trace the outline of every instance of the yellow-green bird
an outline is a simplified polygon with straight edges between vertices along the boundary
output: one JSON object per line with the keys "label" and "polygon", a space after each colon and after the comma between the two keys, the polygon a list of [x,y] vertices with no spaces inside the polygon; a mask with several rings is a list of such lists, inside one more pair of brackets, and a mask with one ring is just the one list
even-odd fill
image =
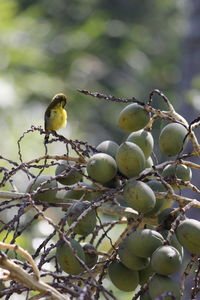
{"label": "yellow-green bird", "polygon": [[[51,102],[47,108],[45,112],[44,119],[45,125],[44,123],[45,131],[49,132],[56,131],[61,128],[66,127],[67,121],[67,113],[65,109],[64,108],[67,103],[67,99],[65,95],[61,93],[60,93],[58,94],[57,94],[53,97]],[[45,143],[47,143],[49,135],[46,135],[45,138]]]}

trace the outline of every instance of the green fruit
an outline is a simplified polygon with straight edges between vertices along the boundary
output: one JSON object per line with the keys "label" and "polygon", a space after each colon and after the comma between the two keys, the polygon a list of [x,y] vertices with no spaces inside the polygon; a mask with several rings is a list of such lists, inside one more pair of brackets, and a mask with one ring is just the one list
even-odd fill
{"label": "green fruit", "polygon": [[[172,292],[174,295],[176,300],[180,300],[180,291],[179,287],[175,282],[174,280],[167,276],[160,275],[156,274],[157,275],[154,275],[149,284],[149,292],[152,299],[155,299],[163,294],[163,293],[168,292]],[[174,297],[170,296],[166,296],[161,298],[163,299],[161,300],[174,300]]]}
{"label": "green fruit", "polygon": [[173,200],[169,199],[166,199],[160,211],[160,212],[163,211],[163,210],[171,207],[173,203]]}
{"label": "green fruit", "polygon": [[141,286],[145,284],[148,281],[149,277],[153,275],[154,271],[152,268],[151,264],[149,264],[145,269],[141,270],[137,273],[139,273],[139,283]]}
{"label": "green fruit", "polygon": [[177,189],[183,187],[185,186],[176,184],[176,178],[185,181],[190,181],[192,177],[192,172],[190,168],[182,164],[177,164],[175,165],[167,165],[163,170],[162,175],[166,181],[167,181],[171,184],[174,189]]}
{"label": "green fruit", "polygon": [[127,238],[127,245],[131,252],[140,257],[150,257],[155,250],[163,244],[164,240],[161,234],[154,230],[150,229],[138,229],[130,234]]}
{"label": "green fruit", "polygon": [[125,186],[124,189],[123,195],[125,200],[130,207],[138,211],[138,212],[145,213],[152,210],[154,208],[156,201],[155,195],[152,189],[145,183],[141,181],[137,181],[133,179],[130,179]]}
{"label": "green fruit", "polygon": [[[42,186],[38,192],[33,196],[33,200],[37,201],[41,201],[46,202],[53,203],[57,202],[56,197],[56,193],[58,192],[54,189],[58,187],[56,180],[52,180],[52,177],[47,175],[41,175],[37,177],[36,182],[35,179],[32,179],[28,186],[26,191],[27,193],[31,193],[39,188],[40,185],[43,185]],[[41,191],[45,189],[50,189],[47,191],[43,192]],[[50,181],[48,183],[42,184],[46,181]]]}
{"label": "green fruit", "polygon": [[132,177],[137,176],[141,173],[140,172],[144,170],[145,166],[145,162],[146,162],[144,154],[140,147],[133,143],[129,142],[123,142],[125,143],[121,144],[117,152],[116,157],[117,166],[122,174],[128,177]]}
{"label": "green fruit", "polygon": [[87,171],[89,176],[94,180],[98,182],[103,184],[108,182],[114,178],[117,172],[117,166],[115,160],[110,155],[103,153],[96,153],[98,154],[94,154],[88,161],[87,166]]}
{"label": "green fruit", "polygon": [[83,199],[84,200],[90,201],[94,200],[94,199],[102,194],[102,191],[96,191],[96,189],[100,188],[94,183],[91,184],[88,184],[88,189],[87,187],[85,195]]}
{"label": "green fruit", "polygon": [[153,253],[151,259],[151,265],[153,270],[157,273],[163,275],[170,275],[176,272],[180,269],[182,261],[181,255],[180,254],[177,250],[177,249],[171,246],[164,245],[156,249]]}
{"label": "green fruit", "polygon": [[89,243],[86,243],[82,244],[82,245],[85,255],[85,262],[87,266],[91,268],[96,264],[98,259],[98,255],[95,253],[90,253],[90,251],[96,251],[96,248],[91,244]]}
{"label": "green fruit", "polygon": [[71,199],[75,199],[79,200],[84,194],[84,191],[80,190],[72,190],[74,189],[70,190],[66,191],[66,192],[63,197],[63,202],[67,202],[71,200]]}
{"label": "green fruit", "polygon": [[[94,183],[79,182],[79,183],[72,186],[69,188],[73,188],[71,190],[67,190],[63,197],[64,198],[63,201],[66,202],[72,202],[73,199],[81,200],[85,201],[85,200],[89,201],[93,200],[98,196],[104,192],[100,191],[95,191],[99,189],[99,186],[98,186]],[[76,188],[81,188],[81,190],[77,190]]]}
{"label": "green fruit", "polygon": [[97,146],[97,150],[100,152],[105,153],[113,157],[114,158],[115,158],[117,151],[119,147],[119,145],[118,144],[112,141],[108,140],[106,141],[104,141]]}
{"label": "green fruit", "polygon": [[144,110],[142,106],[135,103],[131,104],[130,104],[123,109],[120,114],[119,117],[118,123],[120,128],[126,131],[128,131],[130,132],[139,130],[145,127],[149,121],[150,119],[150,114]]}
{"label": "green fruit", "polygon": [[119,257],[121,262],[128,268],[132,270],[141,270],[146,268],[149,264],[149,259],[147,258],[143,258],[135,256],[130,250],[127,245],[127,243],[126,238],[120,245],[118,251]]}
{"label": "green fruit", "polygon": [[144,154],[147,159],[151,154],[153,150],[154,142],[153,138],[150,132],[142,129],[141,130],[134,132],[133,132],[128,136],[127,141],[137,144],[140,147]]}
{"label": "green fruit", "polygon": [[115,178],[112,179],[112,180],[104,184],[104,186],[110,188],[114,188],[119,187],[121,182],[120,181],[119,179]]}
{"label": "green fruit", "polygon": [[[60,198],[60,202],[67,204],[69,204],[69,205],[63,206],[62,209],[63,211],[67,211],[68,210],[70,203],[74,202],[74,200],[77,200],[82,199],[83,195],[84,195],[84,191],[78,190],[74,190],[73,188],[72,190],[68,190],[62,194]],[[74,187],[77,187],[77,185],[74,185]]]}
{"label": "green fruit", "polygon": [[121,262],[115,261],[113,261],[110,265],[108,269],[108,271],[109,277],[112,283],[119,289],[126,292],[134,291],[138,285],[139,283],[139,279],[138,272],[134,270],[131,270],[124,266]]}
{"label": "green fruit", "polygon": [[148,157],[148,159],[146,159],[145,165],[145,169],[148,168],[153,168],[151,167],[155,164],[154,163],[151,157]]}
{"label": "green fruit", "polygon": [[[177,249],[182,258],[183,258],[184,252],[183,248],[179,242],[176,236],[176,234],[172,234],[169,243],[170,241],[170,245]],[[161,232],[161,233],[165,240],[167,238],[168,234],[168,230],[165,230]]]}
{"label": "green fruit", "polygon": [[[162,208],[164,204],[167,200],[165,198],[159,199],[161,198],[156,198],[156,202],[154,208],[150,211],[145,214],[145,217],[155,216]],[[152,180],[148,182],[147,181],[147,185],[155,192],[165,192],[167,191],[164,185],[160,182],[156,180]]]}
{"label": "green fruit", "polygon": [[[74,239],[70,239],[68,240],[72,248],[72,249],[63,241],[58,245],[56,255],[58,263],[59,264],[61,269],[67,273],[74,275],[78,274],[84,271],[84,269],[83,267],[78,260],[75,255],[74,252],[76,252],[76,254],[84,263],[85,261],[85,255],[83,250],[79,243],[75,240]],[[73,252],[72,250],[73,248]]]}
{"label": "green fruit", "polygon": [[84,200],[88,200],[89,196],[94,193],[95,195],[95,192],[93,192],[92,193],[91,188],[97,187],[95,185],[86,183],[87,182],[80,182],[71,186],[70,185],[70,190],[67,190],[62,197],[63,198],[63,202],[73,202],[73,199],[80,200],[78,199]]}
{"label": "green fruit", "polygon": [[166,155],[169,156],[177,156],[183,149],[183,142],[185,147],[185,145],[187,141],[184,142],[184,138],[185,138],[188,132],[187,129],[180,124],[176,123],[171,123],[167,125],[162,129],[162,130],[159,137],[159,143],[160,151]]}
{"label": "green fruit", "polygon": [[[78,223],[73,229],[73,232],[85,236],[91,233],[94,229],[96,225],[96,214],[94,210],[92,210],[82,218],[81,219]],[[66,214],[66,219],[69,226],[74,222],[77,221],[78,217],[90,206],[90,202],[86,201],[79,201],[71,205]]]}
{"label": "green fruit", "polygon": [[[81,200],[80,199],[84,201],[85,200],[91,201],[92,200],[96,197],[102,193],[103,192],[97,191],[99,192],[94,192],[91,190],[96,188],[98,187],[94,184],[88,184],[84,182],[80,182],[77,184],[73,185],[71,190],[67,190],[62,197],[62,202],[66,203],[67,202],[73,202],[74,199],[79,200]],[[81,188],[79,187],[83,188],[82,190],[78,190],[75,188]]]}
{"label": "green fruit", "polygon": [[194,219],[186,219],[179,224],[175,232],[178,240],[183,247],[193,254],[200,254],[200,222]]}
{"label": "green fruit", "polygon": [[56,168],[55,173],[56,176],[60,175],[64,176],[61,178],[57,178],[57,181],[62,184],[65,185],[72,185],[82,180],[82,175],[79,170],[75,165],[73,165],[67,161],[63,160]]}
{"label": "green fruit", "polygon": [[148,289],[144,294],[140,296],[140,300],[152,300],[152,297],[151,299]]}

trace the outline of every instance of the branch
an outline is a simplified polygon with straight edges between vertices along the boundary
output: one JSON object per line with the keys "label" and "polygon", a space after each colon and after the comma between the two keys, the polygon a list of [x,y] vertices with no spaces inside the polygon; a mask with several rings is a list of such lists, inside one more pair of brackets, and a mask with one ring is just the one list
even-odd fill
{"label": "branch", "polygon": [[11,244],[0,242],[0,247],[1,249],[5,249],[12,250],[16,252],[23,257],[29,262],[32,267],[34,272],[35,272],[36,279],[38,280],[40,275],[39,272],[39,271],[33,259],[30,254],[21,247],[17,245],[13,244]]}
{"label": "branch", "polygon": [[57,160],[62,160],[71,161],[79,163],[86,163],[86,161],[82,156],[78,157],[73,157],[66,155],[46,155],[42,156],[38,158],[31,160],[26,163],[23,164],[28,165],[29,165],[33,163],[37,163],[42,160],[44,159],[46,160],[50,159]]}
{"label": "branch", "polygon": [[105,203],[97,209],[98,212],[102,212],[102,213],[114,215],[120,217],[121,217],[134,218],[132,219],[138,218],[139,214],[137,211],[129,207],[124,207],[120,205],[114,204],[112,202],[110,203]]}
{"label": "branch", "polygon": [[48,295],[50,300],[69,300],[69,296],[64,296],[61,294],[55,289],[54,288],[31,275],[15,263],[6,257],[5,254],[1,253],[0,258],[0,267],[9,271],[10,272],[9,277],[10,280],[13,280],[22,284],[28,288],[32,290],[38,291],[44,295]]}
{"label": "branch", "polygon": [[200,208],[200,203],[197,199],[193,199],[186,197],[178,195],[174,193],[157,192],[155,192],[156,199],[157,198],[161,199],[165,198],[176,201],[177,202],[178,202],[181,207],[185,206],[186,205],[191,204],[192,207]]}

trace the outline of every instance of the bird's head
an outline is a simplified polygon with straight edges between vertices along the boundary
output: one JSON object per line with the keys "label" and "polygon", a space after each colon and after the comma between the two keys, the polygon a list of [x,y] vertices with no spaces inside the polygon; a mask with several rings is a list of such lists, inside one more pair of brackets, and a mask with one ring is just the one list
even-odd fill
{"label": "bird's head", "polygon": [[62,104],[60,105],[64,108],[67,103],[67,99],[65,95],[61,93],[58,94],[57,94],[52,98],[52,102],[55,104]]}

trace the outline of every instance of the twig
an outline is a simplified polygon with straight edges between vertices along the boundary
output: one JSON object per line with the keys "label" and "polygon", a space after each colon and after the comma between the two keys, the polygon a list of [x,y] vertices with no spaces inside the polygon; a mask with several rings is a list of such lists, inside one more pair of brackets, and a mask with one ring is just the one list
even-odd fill
{"label": "twig", "polygon": [[11,244],[0,242],[0,248],[3,249],[12,250],[16,252],[26,259],[30,264],[32,266],[33,270],[35,273],[36,279],[38,280],[40,275],[37,266],[34,261],[30,254],[25,250],[21,247],[17,245]]}
{"label": "twig", "polygon": [[9,276],[10,280],[13,280],[18,282],[22,284],[32,290],[40,291],[43,295],[49,295],[49,299],[56,300],[69,300],[69,296],[64,296],[61,294],[55,289],[49,285],[35,278],[15,263],[8,259],[5,255],[6,254],[1,253],[0,258],[0,266],[10,272]]}

